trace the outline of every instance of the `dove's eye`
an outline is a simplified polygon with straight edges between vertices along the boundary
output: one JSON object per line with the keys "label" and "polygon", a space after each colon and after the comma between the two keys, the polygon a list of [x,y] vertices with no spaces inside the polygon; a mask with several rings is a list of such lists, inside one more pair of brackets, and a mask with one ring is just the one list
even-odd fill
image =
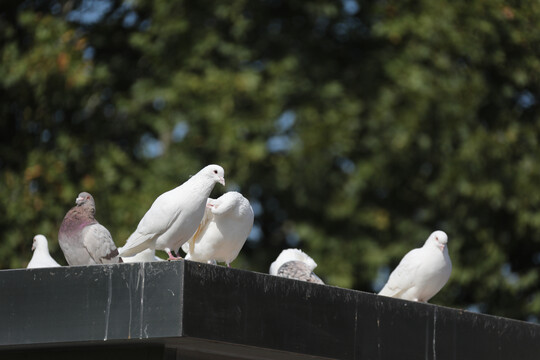
{"label": "dove's eye", "polygon": [[219,172],[216,170],[212,171],[216,174]]}

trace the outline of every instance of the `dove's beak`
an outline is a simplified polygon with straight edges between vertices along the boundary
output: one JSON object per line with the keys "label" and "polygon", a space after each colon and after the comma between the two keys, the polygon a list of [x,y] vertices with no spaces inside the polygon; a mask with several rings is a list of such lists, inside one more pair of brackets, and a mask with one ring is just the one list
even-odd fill
{"label": "dove's beak", "polygon": [[76,200],[76,204],[78,204],[78,203],[83,201],[83,198],[81,197],[77,197]]}
{"label": "dove's beak", "polygon": [[219,177],[219,183],[223,185],[224,187],[225,185],[225,181],[224,177]]}
{"label": "dove's beak", "polygon": [[34,251],[36,247],[36,246],[35,242],[34,242],[31,249],[33,250],[31,251]]}
{"label": "dove's beak", "polygon": [[439,244],[438,246],[442,252],[444,252],[445,246],[444,244]]}

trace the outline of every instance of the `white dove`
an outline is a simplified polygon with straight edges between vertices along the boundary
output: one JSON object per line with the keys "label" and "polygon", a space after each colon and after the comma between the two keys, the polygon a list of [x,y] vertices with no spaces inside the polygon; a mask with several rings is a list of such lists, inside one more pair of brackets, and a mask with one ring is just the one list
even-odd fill
{"label": "white dove", "polygon": [[272,264],[271,264],[269,272],[272,275],[295,279],[314,283],[323,284],[325,283],[312,271],[318,266],[313,259],[299,249],[285,249],[280,254]]}
{"label": "white dove", "polygon": [[34,251],[31,259],[26,268],[39,268],[60,267],[61,265],[56,262],[51,256],[49,252],[47,238],[43,235],[39,234],[34,237],[33,240],[32,250]]}
{"label": "white dove", "polygon": [[385,296],[420,302],[426,302],[440,291],[450,277],[452,266],[448,251],[448,238],[446,233],[442,231],[434,231],[426,241],[423,247],[414,249],[407,253],[393,272],[391,273],[388,281],[379,294]]}
{"label": "white dove", "polygon": [[252,228],[254,220],[254,212],[248,200],[238,192],[232,191],[224,194],[217,199],[208,199],[205,214],[196,232],[191,239],[181,247],[186,253],[186,260],[214,263],[217,261],[224,262],[230,267],[230,263],[237,257],[247,238]]}
{"label": "white dove", "polygon": [[182,244],[189,240],[198,228],[204,214],[207,199],[217,182],[225,186],[224,171],[220,165],[208,165],[181,185],[159,196],[140,221],[136,230],[128,239],[120,254],[121,258],[132,256],[148,248],[152,249],[165,250],[169,256],[169,260],[175,260],[180,258],[172,255],[171,250],[178,251]]}

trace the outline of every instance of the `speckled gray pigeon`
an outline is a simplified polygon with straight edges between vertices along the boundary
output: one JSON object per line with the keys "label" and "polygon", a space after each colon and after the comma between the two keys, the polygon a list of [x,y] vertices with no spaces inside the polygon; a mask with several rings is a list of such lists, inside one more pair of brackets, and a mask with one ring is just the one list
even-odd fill
{"label": "speckled gray pigeon", "polygon": [[95,219],[95,203],[92,195],[86,192],[81,192],[76,199],[76,206],[69,210],[62,223],[59,232],[58,238],[59,244],[69,265],[87,265],[117,263],[122,262],[117,249],[114,243],[110,232]]}
{"label": "speckled gray pigeon", "polygon": [[313,271],[317,266],[317,265],[313,259],[299,249],[287,249],[282,251],[276,260],[271,264],[269,273],[273,275],[305,281],[320,284],[325,284]]}
{"label": "speckled gray pigeon", "polygon": [[278,270],[277,275],[282,277],[295,279],[313,283],[324,284],[324,283],[309,267],[306,263],[299,261],[289,261],[281,266]]}

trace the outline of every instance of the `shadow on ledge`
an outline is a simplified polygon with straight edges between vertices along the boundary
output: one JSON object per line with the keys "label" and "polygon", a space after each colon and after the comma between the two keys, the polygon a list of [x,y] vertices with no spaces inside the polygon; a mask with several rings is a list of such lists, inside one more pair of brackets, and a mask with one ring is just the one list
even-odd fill
{"label": "shadow on ledge", "polygon": [[533,324],[442,307],[393,299],[357,291],[275,277],[269,275],[186,261],[139,263],[0,271],[0,359],[7,359],[165,359],[376,359],[423,359],[430,360],[503,359],[536,360],[540,358],[540,326]]}

